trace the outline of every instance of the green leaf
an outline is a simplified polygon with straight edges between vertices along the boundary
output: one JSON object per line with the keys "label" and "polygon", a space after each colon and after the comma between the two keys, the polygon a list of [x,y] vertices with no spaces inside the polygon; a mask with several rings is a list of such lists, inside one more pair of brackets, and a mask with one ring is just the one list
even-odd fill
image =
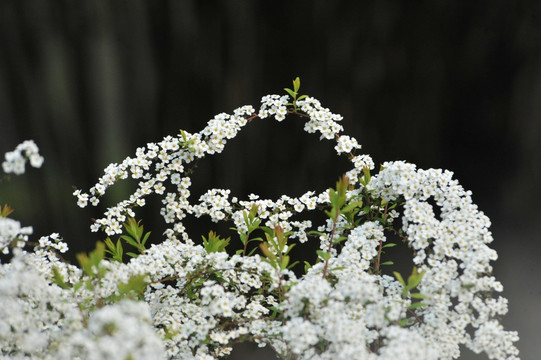
{"label": "green leaf", "polygon": [[284,88],[285,91],[293,98],[297,97],[296,96],[296,93],[292,90],[288,88]]}
{"label": "green leaf", "polygon": [[54,265],[52,269],[53,271],[53,282],[57,285],[63,289],[69,289],[70,287],[64,280],[57,267],[55,266]]}
{"label": "green leaf", "polygon": [[106,252],[109,253],[114,256],[116,253],[116,248],[111,239],[109,237],[105,239],[105,243],[107,247]]}
{"label": "green leaf", "polygon": [[417,302],[412,304],[411,304],[406,308],[410,310],[411,310],[426,306],[428,305],[426,304],[421,302]]}
{"label": "green leaf", "polygon": [[337,244],[344,241],[348,239],[348,237],[342,236],[339,237],[334,239],[333,241],[333,245],[336,244]]}
{"label": "green leaf", "polygon": [[290,251],[294,248],[296,244],[292,244],[288,245],[287,249],[284,254],[287,254],[285,255],[289,254]]}
{"label": "green leaf", "polygon": [[326,210],[325,209],[325,213],[329,218],[334,219],[337,217],[337,212],[338,212],[336,208],[333,207],[330,211]]}
{"label": "green leaf", "polygon": [[[258,249],[254,247],[247,255],[248,256],[252,256],[253,254],[253,253]],[[242,250],[239,252],[241,253],[244,251]]]}
{"label": "green leaf", "polygon": [[406,318],[402,319],[396,323],[401,327],[403,327],[407,325],[410,321],[410,319]]}
{"label": "green leaf", "polygon": [[134,240],[131,236],[125,235],[121,235],[120,237],[124,240],[129,244],[138,249],[139,249],[138,243],[137,243],[135,239]]}
{"label": "green leaf", "polygon": [[117,245],[113,244],[112,240],[108,237],[109,238],[105,239],[105,243],[108,249],[106,249],[106,253],[110,254],[111,255],[113,260],[120,262],[122,262],[123,256],[123,250],[122,245],[120,239],[118,239],[116,244]]}
{"label": "green leaf", "polygon": [[87,276],[91,277],[99,277],[103,275],[105,270],[100,267],[100,263],[105,257],[105,244],[100,241],[96,243],[96,248],[88,255],[84,253],[80,253],[76,255],[76,257],[81,267]]}
{"label": "green leaf", "polygon": [[260,244],[260,248],[265,256],[266,257],[274,262],[276,258],[274,254],[270,252],[268,248],[267,243],[266,244],[265,242]]}
{"label": "green leaf", "polygon": [[362,204],[362,201],[358,202],[354,202],[347,205],[341,209],[341,213],[348,213],[355,209],[356,208],[361,207],[363,203]]}
{"label": "green leaf", "polygon": [[242,244],[244,245],[246,243],[246,239],[247,235],[246,233],[240,233],[239,236]]}
{"label": "green leaf", "polygon": [[325,261],[329,260],[331,256],[331,254],[327,252],[320,250],[316,250],[317,255],[322,259]]}
{"label": "green leaf", "polygon": [[293,81],[294,90],[297,94],[300,87],[300,78],[298,77]]}
{"label": "green leaf", "polygon": [[388,261],[381,263],[381,265],[394,265],[394,262],[392,261]]}
{"label": "green leaf", "polygon": [[364,178],[367,184],[368,183],[369,183],[371,178],[370,169],[368,167],[364,167],[363,170]]}
{"label": "green leaf", "polygon": [[307,95],[302,95],[298,97],[297,100],[301,100],[309,96]]}
{"label": "green leaf", "polygon": [[396,278],[405,289],[406,285],[406,284],[403,278],[400,273],[399,273],[395,271],[392,273],[394,274]]}
{"label": "green leaf", "polygon": [[287,269],[291,269],[300,262],[298,261],[296,261],[288,265]]}
{"label": "green leaf", "polygon": [[101,241],[96,243],[96,247],[94,251],[91,252],[89,256],[92,264],[93,265],[97,267],[100,263],[105,257],[105,244]]}
{"label": "green leaf", "polygon": [[184,142],[186,142],[187,139],[186,134],[184,130],[180,129],[180,132]]}
{"label": "green leaf", "polygon": [[261,237],[258,237],[254,238],[250,238],[248,242],[259,241],[264,241]]}
{"label": "green leaf", "polygon": [[418,299],[426,299],[427,297],[426,295],[419,293],[410,293],[411,298]]}
{"label": "green leaf", "polygon": [[397,246],[397,244],[395,243],[388,243],[384,245],[383,244],[382,248],[388,248]]}
{"label": "green leaf", "polygon": [[145,275],[137,275],[130,277],[127,283],[119,283],[118,286],[119,293],[122,295],[131,297],[132,296],[140,297],[144,292],[147,286],[146,277]]}
{"label": "green leaf", "polygon": [[4,204],[3,208],[0,208],[0,217],[7,217],[14,211],[9,205],[5,204]]}
{"label": "green leaf", "polygon": [[290,257],[286,255],[283,255],[280,263],[280,267],[283,271],[283,269],[287,269],[289,263]]}
{"label": "green leaf", "polygon": [[[205,249],[208,253],[219,252],[225,251],[225,248],[229,245],[230,241],[230,237],[223,239],[213,231],[209,231],[208,239],[203,236],[202,237]],[[242,238],[242,235],[247,236],[244,234],[240,234]]]}
{"label": "green leaf", "polygon": [[83,284],[83,281],[81,280],[74,284],[74,288],[73,286],[75,292],[76,292],[80,289]]}
{"label": "green leaf", "polygon": [[134,239],[140,239],[143,231],[143,226],[139,226],[140,221],[138,222],[133,218],[128,218],[128,219],[123,225],[127,233],[131,235]]}
{"label": "green leaf", "polygon": [[408,289],[409,290],[413,289],[418,286],[421,281],[424,274],[424,272],[419,273],[416,267],[414,267],[412,273],[408,278],[407,290]]}
{"label": "green leaf", "polygon": [[151,232],[147,232],[144,236],[141,242],[141,246],[142,244],[143,248],[145,244],[148,239],[149,235],[150,237]]}

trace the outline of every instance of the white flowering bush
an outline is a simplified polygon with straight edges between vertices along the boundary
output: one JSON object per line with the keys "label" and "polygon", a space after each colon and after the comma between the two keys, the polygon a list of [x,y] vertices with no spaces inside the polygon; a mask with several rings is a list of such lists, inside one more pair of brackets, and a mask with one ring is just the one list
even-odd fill
{"label": "white flowering bush", "polygon": [[[362,148],[355,138],[342,134],[341,116],[333,113],[314,98],[299,94],[299,78],[285,96],[265,95],[259,110],[244,105],[230,114],[217,114],[200,133],[183,132],[137,149],[135,156],[109,166],[90,191],[75,190],[78,206],[97,205],[112,185],[127,178],[136,179],[137,188],[128,198],[112,206],[90,226],[92,231],[104,231],[109,237],[89,254],[78,254],[79,267],[61,261],[58,253],[67,251],[67,246],[57,233],[40,239],[35,243],[27,242],[30,231],[24,231],[8,219],[9,211],[1,212],[0,231],[2,249],[14,249],[11,261],[0,266],[0,341],[2,358],[95,359],[214,359],[227,357],[235,343],[250,341],[273,348],[282,359],[457,359],[461,344],[492,359],[518,359],[517,332],[505,331],[497,320],[507,312],[507,299],[497,295],[503,287],[490,273],[498,254],[488,246],[492,240],[489,220],[472,202],[470,192],[463,189],[448,170],[423,170],[403,161],[385,162],[376,173],[371,156],[356,153]],[[190,197],[191,175],[196,160],[217,153],[247,125],[270,117],[280,122],[291,116],[305,120],[305,132],[319,134],[321,140],[336,141],[335,152],[351,161],[351,169],[326,192],[308,191],[299,197],[282,196],[277,199],[263,199],[253,193],[248,199],[236,199],[228,189],[210,189],[196,200]],[[151,245],[136,212],[152,194],[161,198],[161,212],[167,227],[161,242]],[[210,217],[214,222],[229,222],[235,235],[227,238],[211,231],[200,240],[190,238],[183,221],[187,216]],[[395,271],[393,261],[382,261],[382,254],[402,242],[413,251],[411,272],[404,274]],[[317,243],[315,255],[294,262],[290,250],[307,242]],[[323,212],[327,219],[320,224],[299,215]],[[5,171],[25,169],[22,164],[4,166]]]}

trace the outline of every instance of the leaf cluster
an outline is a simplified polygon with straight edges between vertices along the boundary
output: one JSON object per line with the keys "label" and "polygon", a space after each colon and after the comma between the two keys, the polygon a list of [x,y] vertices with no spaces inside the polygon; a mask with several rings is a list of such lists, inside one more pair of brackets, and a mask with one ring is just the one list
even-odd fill
{"label": "leaf cluster", "polygon": [[290,264],[290,258],[289,254],[295,244],[288,244],[288,238],[292,232],[284,232],[283,228],[278,225],[272,229],[267,227],[261,227],[265,232],[266,241],[265,241],[260,244],[260,248],[267,260],[273,267],[282,271],[288,269],[290,269],[298,263],[296,262]]}
{"label": "leaf cluster", "polygon": [[129,218],[123,225],[127,234],[122,234],[115,244],[109,237],[105,241],[105,245],[107,246],[106,253],[109,254],[112,259],[119,262],[123,262],[123,254],[124,252],[121,239],[136,249],[139,253],[129,252],[125,254],[131,257],[136,257],[146,251],[146,243],[151,233],[149,232],[144,233],[144,227],[140,224],[141,220],[138,221],[133,218]]}
{"label": "leaf cluster", "polygon": [[293,89],[288,88],[284,88],[285,91],[293,98],[293,102],[286,104],[289,106],[293,106],[294,110],[294,112],[297,112],[297,101],[305,98],[309,95],[304,95],[298,96],[300,87],[300,79],[298,76],[297,78],[293,80]]}
{"label": "leaf cluster", "polygon": [[[409,295],[412,299],[422,300],[428,298],[419,292],[411,292],[420,284],[425,273],[424,271],[419,272],[417,267],[413,267],[412,274],[408,277],[407,282],[405,281],[400,273],[395,271],[393,273],[398,281],[399,281],[403,288],[402,293],[402,298],[406,299]],[[408,310],[412,310],[428,305],[420,301],[414,302],[407,307]]]}
{"label": "leaf cluster", "polygon": [[3,207],[0,207],[0,217],[6,218],[7,217],[14,211],[9,205],[5,204],[4,205]]}

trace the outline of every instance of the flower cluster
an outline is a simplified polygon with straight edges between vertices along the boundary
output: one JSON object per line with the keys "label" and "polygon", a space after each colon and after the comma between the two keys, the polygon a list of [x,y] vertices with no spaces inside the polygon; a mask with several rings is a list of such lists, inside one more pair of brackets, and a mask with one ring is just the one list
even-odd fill
{"label": "flower cluster", "polygon": [[[6,217],[13,211],[8,207],[4,205],[4,209],[0,208],[0,252],[5,255],[10,253],[10,248],[23,248],[28,240],[28,236],[33,233],[33,226],[21,226],[20,222],[16,220]],[[3,171],[7,174],[13,173],[16,175],[20,175],[24,173],[27,160],[29,160],[32,167],[39,168],[43,163],[44,159],[39,153],[39,149],[33,140],[26,140],[20,144],[12,151],[5,153],[5,160],[2,164]]]}
{"label": "flower cluster", "polygon": [[27,160],[29,160],[32,167],[38,168],[42,166],[44,159],[39,153],[39,149],[33,140],[27,140],[17,146],[16,149],[5,154],[5,160],[2,164],[3,171],[8,174],[13,173],[17,175],[22,175],[25,171],[25,165]]}
{"label": "flower cluster", "polygon": [[0,217],[0,251],[4,254],[9,254],[10,248],[15,247],[19,248],[23,248],[28,240],[28,236],[32,234],[33,230],[32,226],[22,227],[19,221],[10,218],[4,217]]}
{"label": "flower cluster", "polygon": [[[103,176],[88,192],[74,191],[79,206],[96,205],[112,185],[124,179],[136,179],[137,187],[129,198],[110,207],[91,227],[92,231],[104,230],[108,236],[122,234],[116,243],[109,238],[91,254],[79,256],[80,268],[61,262],[56,254],[67,249],[57,234],[41,238],[33,252],[17,251],[14,259],[0,269],[0,298],[6,305],[0,318],[1,356],[27,356],[35,358],[216,359],[228,356],[237,342],[248,341],[271,347],[283,358],[312,359],[455,359],[460,355],[460,344],[495,359],[518,359],[517,333],[504,330],[496,318],[507,313],[507,299],[493,295],[504,289],[490,273],[497,254],[491,247],[490,221],[471,200],[471,193],[460,186],[449,171],[417,169],[415,165],[400,161],[384,163],[379,172],[372,174],[376,166],[368,154],[355,154],[361,147],[355,138],[342,134],[341,116],[323,107],[318,100],[305,96],[297,97],[299,81],[287,96],[266,95],[257,114],[253,106],[244,106],[229,114],[217,114],[198,134],[185,132],[139,148],[134,156],[107,167]],[[244,199],[233,198],[229,189],[210,189],[196,200],[190,199],[191,174],[195,160],[220,152],[249,122],[270,117],[282,122],[289,115],[306,119],[305,131],[335,142],[336,153],[349,159],[352,167],[333,189],[319,193],[310,190],[297,198],[283,195],[276,199],[263,199],[255,193]],[[168,228],[161,243],[146,247],[143,227],[133,219],[152,193],[162,198],[161,213]],[[208,216],[213,222],[229,222],[236,234],[227,240],[212,232],[200,242],[189,237],[183,222],[186,216]],[[409,276],[382,270],[394,264],[381,258],[385,249],[389,257],[398,240],[412,248],[414,268]],[[304,261],[304,272],[291,259],[291,248],[316,240],[316,261]],[[307,218],[310,213],[321,210],[328,216],[323,222]],[[234,241],[241,247],[233,254],[227,246]],[[138,253],[124,253],[125,246],[134,247]]]}

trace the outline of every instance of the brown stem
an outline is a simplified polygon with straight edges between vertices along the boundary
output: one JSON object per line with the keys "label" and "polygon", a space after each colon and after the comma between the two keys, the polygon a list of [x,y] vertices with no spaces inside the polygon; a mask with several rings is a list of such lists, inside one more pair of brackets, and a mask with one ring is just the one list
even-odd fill
{"label": "brown stem", "polygon": [[[379,243],[378,253],[375,265],[375,275],[377,275],[379,274],[380,262],[381,261],[382,245],[383,241],[381,239]],[[388,202],[385,206],[384,213],[382,217],[383,221],[387,220],[386,219],[388,207]]]}
{"label": "brown stem", "polygon": [[409,309],[407,311],[411,313],[420,324],[424,324],[424,322],[413,310]]}
{"label": "brown stem", "polygon": [[254,119],[258,117],[259,115],[256,113],[254,113],[251,117],[247,118],[247,121],[250,122]]}
{"label": "brown stem", "polygon": [[293,114],[297,115],[301,117],[310,118],[310,116],[306,114],[301,113],[301,112],[290,110],[288,110],[287,113],[289,114]]}
{"label": "brown stem", "polygon": [[249,237],[249,233],[247,233],[246,236],[244,244],[243,255],[244,258],[246,255],[248,241]]}
{"label": "brown stem", "polygon": [[[336,230],[336,226],[338,221],[339,211],[337,210],[335,218],[333,220],[333,227],[329,236],[329,244],[327,252],[330,254],[331,250],[332,250],[333,240],[334,235]],[[326,259],[323,274],[323,279],[327,278],[326,277],[328,267],[329,259]]]}

